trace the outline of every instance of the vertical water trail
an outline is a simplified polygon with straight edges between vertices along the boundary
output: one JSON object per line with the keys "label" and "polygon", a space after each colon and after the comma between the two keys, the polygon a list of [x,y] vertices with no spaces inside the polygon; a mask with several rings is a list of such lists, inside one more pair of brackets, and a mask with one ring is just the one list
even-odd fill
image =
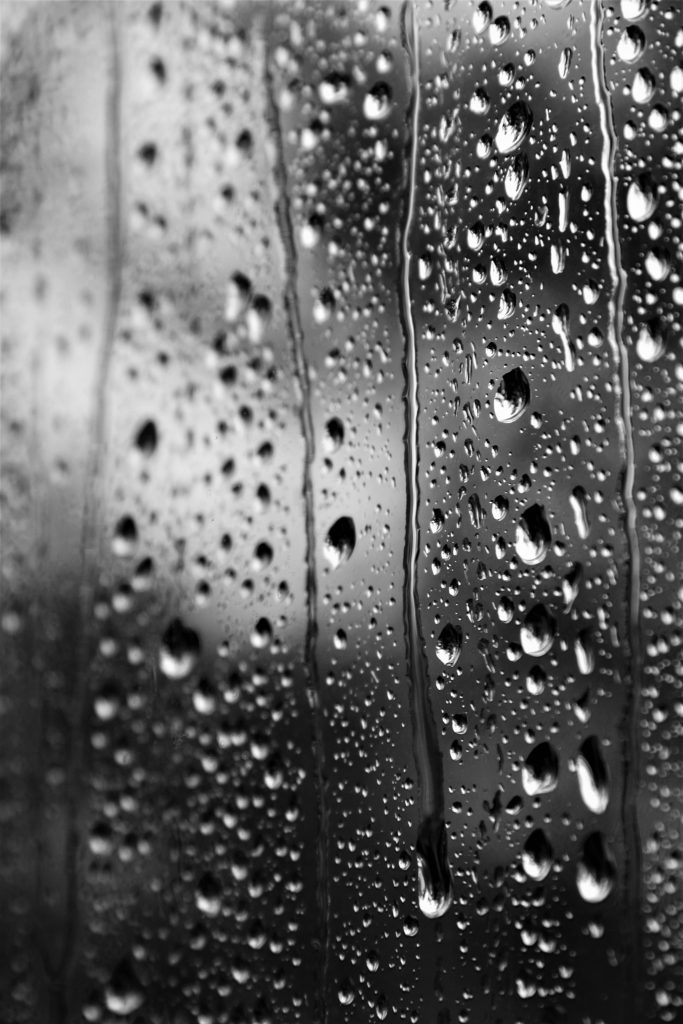
{"label": "vertical water trail", "polygon": [[303,494],[305,515],[307,620],[305,651],[308,679],[307,696],[313,719],[313,740],[316,769],[317,821],[317,899],[320,921],[321,966],[318,1015],[323,1024],[327,1021],[327,981],[329,970],[329,814],[327,803],[321,685],[317,659],[317,591],[314,504],[312,474],[315,450],[309,377],[297,293],[297,257],[292,226],[283,138],[274,86],[268,60],[268,48],[264,46],[263,61],[269,121],[276,151],[274,173],[277,196],[275,207],[285,258],[285,277],[284,300],[292,346],[296,380],[299,392],[300,423],[304,441],[304,465]]}
{"label": "vertical water trail", "polygon": [[416,334],[412,311],[410,279],[411,256],[410,239],[415,213],[415,196],[417,180],[420,102],[420,61],[417,17],[412,2],[406,0],[402,13],[403,44],[408,57],[412,86],[412,94],[408,117],[409,133],[407,152],[408,167],[406,209],[400,244],[400,305],[405,344],[404,368],[406,429],[404,439],[407,501],[404,558],[404,619],[407,663],[410,676],[410,698],[413,735],[413,749],[417,775],[419,827],[417,842],[418,872],[418,893],[420,908],[427,917],[440,917],[447,911],[452,899],[450,872],[448,867],[443,802],[443,772],[437,735],[429,698],[429,685],[424,641],[420,625],[417,570],[420,542],[419,516],[420,506],[418,431],[419,406]]}
{"label": "vertical water trail", "polygon": [[115,341],[122,287],[121,93],[120,15],[115,3],[107,4],[109,65],[105,114],[106,126],[105,177],[107,196],[107,257],[105,265],[106,283],[102,330],[102,344],[94,379],[94,397],[85,480],[86,492],[81,544],[82,550],[77,667],[69,740],[71,748],[68,779],[68,832],[66,856],[67,890],[66,938],[60,972],[63,1004],[63,1024],[68,1024],[72,1017],[69,1011],[69,985],[78,948],[78,935],[81,925],[79,912],[81,831],[81,819],[89,728],[90,708],[88,683],[92,653],[90,635],[95,591],[97,586],[100,491],[108,403],[107,390],[110,363]]}
{"label": "vertical water trail", "polygon": [[625,704],[622,807],[622,820],[625,833],[627,897],[632,904],[633,932],[630,941],[632,963],[629,972],[632,989],[627,996],[634,1019],[640,1019],[637,1008],[640,995],[639,972],[641,968],[639,912],[640,908],[640,841],[637,810],[637,793],[639,774],[638,714],[642,669],[642,653],[640,631],[640,556],[634,496],[635,460],[631,403],[629,353],[623,337],[623,309],[626,286],[626,275],[622,267],[617,214],[615,170],[617,142],[606,78],[604,45],[602,41],[604,14],[601,0],[594,0],[591,11],[591,41],[592,75],[603,141],[601,163],[604,182],[604,206],[607,255],[611,281],[608,333],[615,369],[614,380],[617,422],[621,440],[624,464],[622,490],[625,515],[625,530],[629,561],[628,602],[631,666],[629,695]]}

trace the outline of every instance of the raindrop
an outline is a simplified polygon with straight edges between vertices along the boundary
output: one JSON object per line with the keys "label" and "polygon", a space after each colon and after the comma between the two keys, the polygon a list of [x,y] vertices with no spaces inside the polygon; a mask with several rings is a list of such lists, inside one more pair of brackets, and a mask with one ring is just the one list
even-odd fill
{"label": "raindrop", "polygon": [[195,892],[195,900],[197,908],[204,914],[209,917],[216,917],[220,913],[222,905],[222,890],[220,884],[212,873],[206,872],[200,879]]}
{"label": "raindrop", "polygon": [[630,183],[627,191],[626,204],[629,216],[637,223],[642,223],[651,218],[657,207],[658,202],[656,189],[648,173],[642,173]]}
{"label": "raindrop", "polygon": [[110,1012],[122,1017],[130,1016],[140,1008],[144,1001],[144,997],[141,985],[128,959],[123,959],[117,966],[113,972],[109,982],[105,988],[105,1005]]}
{"label": "raindrop", "polygon": [[588,537],[590,530],[590,525],[587,512],[587,496],[584,488],[580,486],[575,486],[572,491],[569,499],[574,517],[575,527],[580,538],[584,540]]}
{"label": "raindrop", "polygon": [[436,653],[439,660],[445,665],[449,667],[454,667],[460,656],[462,645],[462,632],[460,628],[447,624],[441,632],[436,645]]}
{"label": "raindrop", "polygon": [[446,834],[444,823],[430,817],[424,821],[420,829],[416,847],[417,858],[418,900],[419,907],[424,916],[431,919],[443,916],[450,907],[452,900],[452,891],[450,871],[447,861]]}
{"label": "raindrop", "polygon": [[551,792],[557,787],[559,767],[558,755],[555,750],[549,743],[544,741],[535,746],[528,756],[522,770],[522,781],[525,792],[530,796],[535,796]]}
{"label": "raindrop", "polygon": [[494,398],[494,413],[498,422],[512,423],[519,419],[524,413],[530,401],[530,389],[528,380],[524,372],[517,367],[504,375]]}
{"label": "raindrop", "polygon": [[645,68],[640,68],[635,74],[631,90],[631,94],[634,101],[640,105],[645,105],[651,102],[655,92],[656,86],[655,78],[649,70]]}
{"label": "raindrop", "polygon": [[535,882],[539,882],[546,878],[551,869],[553,853],[552,848],[543,830],[539,828],[533,831],[526,840],[522,856],[522,865],[527,876]]}
{"label": "raindrop", "polygon": [[200,650],[200,642],[197,633],[192,629],[185,626],[179,618],[175,618],[167,628],[162,637],[159,655],[159,669],[168,679],[179,680],[188,676],[196,666]]}
{"label": "raindrop", "polygon": [[594,735],[586,739],[581,746],[576,765],[579,788],[582,799],[588,810],[596,814],[604,813],[609,803],[608,780],[607,769],[601,752],[599,740]]}
{"label": "raindrop", "polygon": [[515,546],[518,557],[527,565],[537,565],[545,558],[551,542],[551,532],[542,506],[536,504],[531,506],[523,513],[517,526],[515,541]]}
{"label": "raindrop", "polygon": [[540,603],[532,608],[526,616],[520,630],[520,640],[523,651],[530,656],[540,657],[546,654],[553,646],[555,635],[556,623],[553,617],[549,615],[544,605]]}
{"label": "raindrop", "polygon": [[507,169],[504,180],[504,187],[506,195],[511,201],[515,201],[519,199],[523,193],[527,184],[529,177],[529,164],[528,157],[523,153],[517,153]]}
{"label": "raindrop", "polygon": [[325,431],[324,444],[326,451],[331,454],[339,450],[344,440],[344,426],[341,420],[337,417],[333,417],[327,422]]}
{"label": "raindrop", "polygon": [[391,109],[392,101],[390,88],[386,83],[382,82],[376,85],[366,94],[363,104],[363,112],[365,117],[369,120],[374,121],[378,121],[387,117]]}
{"label": "raindrop", "polygon": [[147,420],[140,428],[136,436],[135,444],[140,453],[146,457],[151,457],[157,449],[158,439],[156,424],[151,420]]}
{"label": "raindrop", "polygon": [[598,903],[604,901],[609,895],[614,885],[615,871],[614,861],[601,832],[594,832],[585,839],[582,853],[577,870],[577,887],[580,894],[587,903]]}
{"label": "raindrop", "polygon": [[118,522],[115,529],[112,544],[112,551],[117,557],[124,558],[132,556],[135,552],[137,548],[138,538],[137,526],[134,520],[131,516],[123,516]]}
{"label": "raindrop", "polygon": [[246,312],[251,296],[252,289],[251,282],[244,274],[237,272],[230,279],[227,286],[224,313],[225,318],[228,323],[234,323]]}
{"label": "raindrop", "polygon": [[324,546],[324,553],[332,568],[336,568],[351,557],[356,543],[356,535],[354,521],[349,517],[344,516],[338,519],[331,527],[325,539]]}
{"label": "raindrop", "polygon": [[642,32],[638,27],[631,25],[626,28],[622,33],[617,44],[617,53],[619,57],[624,63],[631,64],[637,62],[641,57],[645,49],[645,38]]}
{"label": "raindrop", "polygon": [[532,124],[533,117],[530,109],[524,101],[519,100],[514,102],[501,119],[495,138],[496,147],[501,154],[510,154],[519,148],[529,132]]}

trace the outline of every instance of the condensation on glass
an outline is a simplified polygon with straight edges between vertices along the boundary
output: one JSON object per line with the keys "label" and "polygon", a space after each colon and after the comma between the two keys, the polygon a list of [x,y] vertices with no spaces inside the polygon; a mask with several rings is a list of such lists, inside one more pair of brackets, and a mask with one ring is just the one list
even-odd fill
{"label": "condensation on glass", "polygon": [[4,3],[2,15],[2,655],[0,1016],[13,1024],[242,1024],[404,1021],[413,1024],[675,1024],[683,1012],[683,807],[681,341],[681,119],[683,20],[674,0],[199,3]]}

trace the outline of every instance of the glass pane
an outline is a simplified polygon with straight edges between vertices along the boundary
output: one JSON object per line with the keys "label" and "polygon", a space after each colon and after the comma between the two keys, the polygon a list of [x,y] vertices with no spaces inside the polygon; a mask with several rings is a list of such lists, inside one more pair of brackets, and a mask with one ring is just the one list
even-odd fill
{"label": "glass pane", "polygon": [[17,2],[2,5],[2,710],[1,1017],[17,1024],[242,1024],[395,1021],[447,1024],[634,1024],[678,1021],[683,1001],[681,591],[681,269],[680,10],[666,0],[485,2]]}

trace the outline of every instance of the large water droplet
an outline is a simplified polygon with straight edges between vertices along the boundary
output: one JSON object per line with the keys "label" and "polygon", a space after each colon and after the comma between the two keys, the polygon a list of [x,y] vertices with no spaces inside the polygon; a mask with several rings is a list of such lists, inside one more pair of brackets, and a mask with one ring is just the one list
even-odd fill
{"label": "large water droplet", "polygon": [[583,540],[587,539],[590,531],[590,526],[587,509],[587,497],[585,489],[580,486],[575,486],[572,491],[569,499],[574,517],[575,525],[579,537]]}
{"label": "large water droplet", "polygon": [[529,161],[525,153],[519,153],[514,158],[507,169],[504,180],[504,186],[506,194],[511,201],[515,201],[519,199],[523,193],[529,178]]}
{"label": "large water droplet", "polygon": [[629,184],[626,197],[626,205],[629,216],[637,223],[643,223],[652,217],[658,205],[657,190],[648,173],[642,173]]}
{"label": "large water droplet", "polygon": [[460,656],[462,644],[462,632],[460,628],[447,624],[443,629],[437,641],[436,648],[436,653],[439,660],[445,665],[449,667],[454,667]]}
{"label": "large water droplet", "polygon": [[534,881],[542,881],[551,871],[553,853],[552,848],[543,830],[539,828],[533,831],[526,840],[522,856],[522,866],[528,877]]}
{"label": "large water droplet", "polygon": [[530,131],[533,119],[531,110],[524,101],[519,100],[514,102],[501,119],[495,138],[496,147],[501,154],[509,154],[518,149]]}
{"label": "large water droplet", "polygon": [[585,840],[581,857],[577,870],[577,887],[582,898],[588,903],[598,903],[604,901],[610,893],[613,887],[615,875],[614,859],[608,849],[604,838],[600,832],[594,832]]}
{"label": "large water droplet", "polygon": [[587,738],[581,746],[577,760],[577,775],[580,793],[586,808],[596,814],[602,814],[606,809],[609,802],[608,779],[607,769],[601,752],[599,740],[594,735]]}
{"label": "large water droplet", "polygon": [[452,901],[451,877],[447,857],[446,831],[444,823],[431,817],[424,821],[420,829],[416,846],[418,879],[418,903],[421,911],[427,918],[440,918],[449,908]]}
{"label": "large water droplet", "polygon": [[522,781],[524,790],[528,795],[533,796],[551,792],[556,788],[558,780],[559,764],[558,756],[554,748],[547,742],[541,742],[530,752],[522,769]]}
{"label": "large water droplet", "polygon": [[392,101],[390,88],[386,83],[381,82],[376,85],[366,94],[363,104],[363,112],[365,117],[369,120],[376,121],[381,120],[387,117],[391,109]]}
{"label": "large water droplet", "polygon": [[510,423],[514,422],[522,416],[530,402],[530,389],[528,380],[524,372],[518,367],[504,374],[494,400],[494,413],[498,422]]}
{"label": "large water droplet", "polygon": [[356,542],[356,535],[354,521],[349,517],[345,516],[339,518],[331,527],[325,539],[324,546],[324,552],[327,559],[333,568],[337,568],[341,564],[350,558],[354,550]]}
{"label": "large water droplet", "polygon": [[621,61],[625,63],[630,64],[637,62],[641,57],[645,49],[645,38],[641,29],[636,26],[630,25],[622,33],[617,44],[617,53]]}
{"label": "large water droplet", "polygon": [[515,541],[515,546],[518,557],[526,564],[531,565],[539,564],[545,558],[551,542],[551,532],[542,506],[535,504],[524,511],[517,526]]}
{"label": "large water droplet", "polygon": [[112,973],[110,980],[105,989],[105,1005],[110,1012],[122,1017],[130,1016],[143,1005],[144,997],[141,985],[128,959],[122,959]]}
{"label": "large water droplet", "polygon": [[549,615],[544,605],[539,603],[530,610],[520,628],[520,641],[524,652],[529,655],[537,657],[543,656],[552,648],[555,635],[556,623],[553,617]]}
{"label": "large water droplet", "polygon": [[168,678],[174,680],[179,680],[184,678],[192,672],[197,662],[200,650],[200,642],[197,633],[190,628],[185,626],[181,620],[176,618],[170,624],[163,635],[159,653],[159,666],[162,673]]}

